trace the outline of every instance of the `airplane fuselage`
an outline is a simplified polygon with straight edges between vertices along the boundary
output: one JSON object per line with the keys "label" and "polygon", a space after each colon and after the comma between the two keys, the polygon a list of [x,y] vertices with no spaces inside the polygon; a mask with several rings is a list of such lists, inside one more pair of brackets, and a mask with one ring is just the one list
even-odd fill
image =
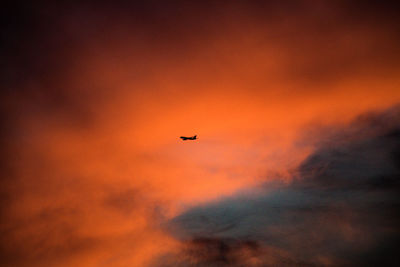
{"label": "airplane fuselage", "polygon": [[194,136],[190,137],[181,136],[180,138],[184,141],[189,140],[196,140],[197,139],[197,135]]}

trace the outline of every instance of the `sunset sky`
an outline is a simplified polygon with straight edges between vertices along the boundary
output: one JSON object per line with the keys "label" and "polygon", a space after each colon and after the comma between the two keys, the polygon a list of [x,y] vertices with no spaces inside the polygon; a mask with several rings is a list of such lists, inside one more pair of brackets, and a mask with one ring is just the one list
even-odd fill
{"label": "sunset sky", "polygon": [[[400,168],[400,31],[399,6],[385,1],[150,1],[88,1],[61,3],[57,1],[27,1],[1,7],[1,16],[0,169],[0,266],[78,266],[152,267],[171,266],[368,266],[394,266],[398,264]],[[196,141],[183,141],[178,138],[182,136],[199,136]]]}

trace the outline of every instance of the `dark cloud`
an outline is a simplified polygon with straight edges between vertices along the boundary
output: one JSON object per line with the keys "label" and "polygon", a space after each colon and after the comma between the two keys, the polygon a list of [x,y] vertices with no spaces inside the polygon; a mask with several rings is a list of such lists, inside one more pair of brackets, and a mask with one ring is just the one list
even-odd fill
{"label": "dark cloud", "polygon": [[[206,266],[210,261],[217,266],[263,266],[272,260],[282,266],[295,264],[333,266],[396,266],[398,249],[396,244],[400,241],[400,204],[398,196],[400,192],[400,171],[398,160],[400,140],[398,132],[400,111],[398,106],[386,112],[362,116],[344,129],[338,129],[325,136],[325,141],[317,145],[318,149],[300,165],[294,175],[293,181],[288,185],[267,184],[264,193],[247,196],[232,197],[218,202],[193,208],[172,220],[169,227],[175,236],[194,249],[198,253],[187,252],[194,266]],[[241,246],[242,242],[256,244],[252,254],[246,258],[236,258],[235,248]],[[181,260],[178,256],[175,260],[184,266],[190,260]],[[246,263],[252,256],[256,258],[253,265]],[[275,253],[260,252],[269,248],[275,249]],[[203,253],[210,250],[214,253]],[[208,242],[198,242],[204,239]]]}
{"label": "dark cloud", "polygon": [[[357,1],[349,3],[345,1],[316,3],[301,1],[234,1],[227,3],[211,1],[203,1],[194,3],[185,1],[116,1],[105,3],[86,1],[79,3],[56,3],[45,1],[8,4],[2,11],[1,26],[2,30],[3,58],[0,78],[9,90],[16,90],[15,85],[32,81],[48,82],[53,81],[79,66],[79,54],[91,54],[94,47],[107,46],[114,50],[114,56],[124,58],[112,44],[124,37],[127,42],[133,40],[125,37],[129,34],[134,41],[141,43],[150,48],[153,54],[170,55],[170,60],[197,54],[202,55],[202,50],[212,50],[212,64],[221,64],[225,57],[220,58],[217,43],[221,38],[232,41],[236,47],[235,54],[248,49],[245,40],[253,40],[253,45],[260,49],[259,44],[268,44],[274,46],[266,48],[285,56],[287,62],[284,68],[291,79],[308,82],[336,81],[352,75],[382,75],[399,70],[398,49],[400,41],[399,30],[398,5],[373,1]],[[63,89],[57,89],[52,86],[42,86],[58,92]],[[135,53],[142,54],[139,48]]]}

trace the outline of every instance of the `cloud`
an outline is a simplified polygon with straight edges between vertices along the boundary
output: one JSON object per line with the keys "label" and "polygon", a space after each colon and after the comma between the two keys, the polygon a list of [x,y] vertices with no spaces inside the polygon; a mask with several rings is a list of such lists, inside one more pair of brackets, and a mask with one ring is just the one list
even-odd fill
{"label": "cloud", "polygon": [[[309,266],[318,265],[351,266],[383,264],[389,266],[396,266],[396,245],[400,238],[400,231],[398,227],[400,219],[398,194],[400,190],[400,172],[398,155],[400,150],[400,110],[397,106],[385,112],[361,116],[356,121],[344,128],[331,131],[317,147],[316,151],[303,161],[294,174],[293,181],[287,185],[266,183],[264,193],[244,194],[224,199],[220,201],[192,208],[170,221],[169,229],[184,245],[182,252],[185,256],[173,259],[179,264],[191,266],[214,266],[262,266],[272,261],[276,262],[281,266],[291,265],[295,262]],[[239,257],[242,246],[253,252],[245,257]],[[254,257],[254,264],[247,263]],[[241,244],[255,244],[248,247]]]}
{"label": "cloud", "polygon": [[[343,182],[309,181],[310,194],[305,192],[306,182],[294,181],[288,188],[283,185],[296,177],[310,176],[309,167],[336,176],[325,168],[327,158],[334,158],[328,147],[343,147],[345,155],[358,148],[349,146],[350,140],[372,140],[378,133],[343,129],[342,134],[327,126],[347,122],[362,112],[386,108],[400,101],[398,17],[392,4],[360,1],[355,4],[342,1],[316,3],[309,1],[127,1],[66,3],[36,1],[32,3],[9,3],[1,8],[0,128],[0,266],[142,266],[166,251],[180,253],[175,249],[181,245],[159,227],[164,221],[195,205],[223,198],[271,178],[282,181],[261,187],[272,193],[215,205],[216,219],[206,217],[193,223],[202,234],[195,240],[183,244],[183,254],[194,260],[208,251],[204,244],[219,252],[211,255],[207,263],[219,258],[223,262],[267,262],[274,264],[284,261],[303,262],[287,248],[291,243],[276,246],[278,232],[270,232],[271,246],[254,238],[260,229],[257,225],[285,222],[279,211],[269,208],[274,218],[259,216],[265,201],[293,206],[293,213],[287,212],[289,217],[320,198],[316,188],[341,188]],[[390,175],[379,181],[357,182],[352,187],[393,187],[394,183]],[[312,211],[327,212],[315,218],[335,218],[334,207],[314,207]],[[292,175],[292,171],[314,149],[313,145],[321,148],[318,154],[323,160],[311,157]],[[307,136],[299,136],[302,128],[309,123],[321,123],[325,128],[309,129]],[[200,142],[182,143],[178,136],[198,134]],[[350,162],[359,168],[365,163],[360,151],[361,159]],[[382,153],[374,142],[363,147]],[[344,224],[342,231],[359,233]],[[333,189],[323,204],[335,198]],[[385,156],[376,163],[390,165]],[[364,166],[369,173],[380,172],[369,166]],[[229,233],[214,238],[213,233]],[[398,153],[394,152],[391,159],[399,159]]]}

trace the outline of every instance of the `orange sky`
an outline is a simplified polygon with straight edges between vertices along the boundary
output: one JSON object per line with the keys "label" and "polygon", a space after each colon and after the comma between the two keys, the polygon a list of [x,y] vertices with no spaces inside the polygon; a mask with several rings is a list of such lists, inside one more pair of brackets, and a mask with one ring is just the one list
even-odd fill
{"label": "orange sky", "polygon": [[[155,25],[148,26],[148,21],[130,17],[129,11],[87,6],[49,15],[48,21],[55,20],[72,47],[53,29],[48,30],[50,37],[39,37],[31,42],[44,41],[51,49],[51,62],[56,61],[56,67],[45,61],[43,78],[33,77],[10,85],[15,89],[5,94],[4,109],[15,122],[9,124],[10,133],[6,140],[9,155],[10,177],[2,181],[7,199],[1,229],[6,232],[2,238],[2,249],[13,266],[145,266],[154,258],[180,244],[161,229],[161,224],[191,206],[227,196],[271,179],[289,179],[287,174],[312,151],[314,139],[310,136],[303,140],[311,127],[346,123],[363,112],[387,108],[400,101],[398,64],[391,54],[397,46],[389,25],[376,23],[358,12],[354,23],[349,18],[352,13],[329,4],[317,6],[304,0],[301,11],[286,6],[265,14],[244,4],[210,7],[184,6],[183,12],[172,10],[173,19],[165,19],[159,10],[142,16],[155,16]],[[177,137],[198,134],[199,141],[183,142]],[[31,12],[48,13],[43,6]],[[195,13],[197,7],[203,16]]]}

